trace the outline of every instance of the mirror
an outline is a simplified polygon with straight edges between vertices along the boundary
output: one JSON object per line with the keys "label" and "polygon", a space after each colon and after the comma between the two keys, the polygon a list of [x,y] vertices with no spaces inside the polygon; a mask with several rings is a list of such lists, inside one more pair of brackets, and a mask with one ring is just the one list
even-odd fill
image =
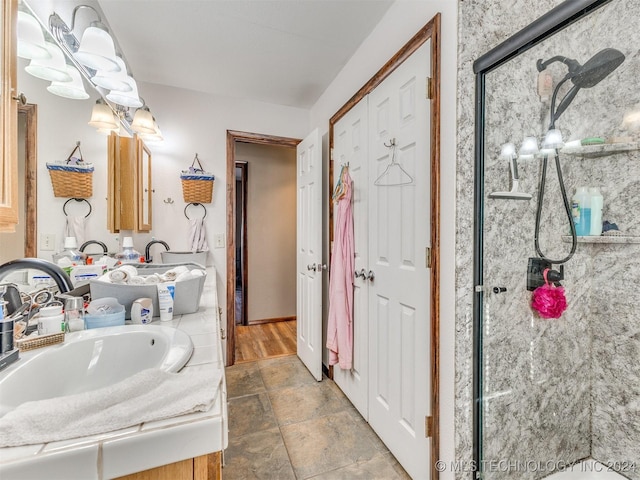
{"label": "mirror", "polygon": [[[640,339],[636,325],[640,299],[636,291],[640,276],[635,259],[640,255],[640,220],[632,203],[640,197],[640,148],[637,128],[625,120],[640,101],[637,79],[640,74],[637,25],[628,19],[640,17],[640,3],[615,0],[587,2],[567,1],[475,62],[477,84],[474,285],[478,285],[474,302],[475,344],[476,465],[487,466],[510,460],[560,467],[589,458],[611,465],[640,457],[639,409],[631,407],[640,403],[640,374],[630,366],[640,363]],[[617,224],[619,230],[573,237],[571,229],[594,213],[593,204],[578,204],[574,195],[580,186],[597,187],[604,198],[602,220]],[[534,309],[531,282],[542,276],[535,263],[542,259],[563,276],[558,283],[546,287],[558,300],[558,311]],[[561,131],[564,143],[526,158],[520,149],[525,137],[534,137],[540,146],[551,126]],[[483,479],[522,478],[523,470],[482,472]],[[516,147],[504,156],[503,145],[511,143]],[[621,64],[619,55],[604,49],[615,49],[625,56]],[[561,309],[561,294],[568,303]]]}
{"label": "mirror", "polygon": [[152,175],[151,164],[152,156],[150,151],[146,145],[140,139],[138,142],[138,169],[139,191],[138,206],[139,210],[138,219],[138,231],[150,231],[152,227]]}

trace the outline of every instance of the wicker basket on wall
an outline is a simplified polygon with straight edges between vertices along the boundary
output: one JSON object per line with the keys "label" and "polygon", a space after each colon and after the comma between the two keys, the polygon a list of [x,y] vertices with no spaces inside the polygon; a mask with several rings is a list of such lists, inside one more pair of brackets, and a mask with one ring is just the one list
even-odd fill
{"label": "wicker basket on wall", "polygon": [[[212,198],[215,178],[213,174],[204,171],[197,153],[191,165],[188,170],[183,170],[180,176],[183,193],[183,200],[188,203],[212,203]],[[198,167],[194,167],[197,161]]]}
{"label": "wicker basket on wall", "polygon": [[[80,148],[80,141],[76,146],[66,160],[61,162],[45,163],[49,172],[53,188],[55,197],[76,198],[88,198],[92,196],[92,181],[94,168],[93,164],[84,162]],[[78,151],[79,157],[72,156]]]}

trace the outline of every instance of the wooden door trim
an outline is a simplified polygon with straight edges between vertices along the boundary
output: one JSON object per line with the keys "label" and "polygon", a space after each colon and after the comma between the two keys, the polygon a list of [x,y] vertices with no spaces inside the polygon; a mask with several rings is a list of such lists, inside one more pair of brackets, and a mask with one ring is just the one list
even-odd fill
{"label": "wooden door trim", "polygon": [[235,264],[236,260],[235,249],[236,244],[235,237],[235,197],[236,193],[235,182],[235,150],[236,142],[289,147],[295,147],[303,140],[294,138],[268,135],[241,131],[227,130],[226,144],[227,156],[227,167],[226,171],[227,181],[227,267],[226,271],[227,281],[227,293],[226,297],[227,307],[227,350],[226,363],[228,367],[235,363],[235,281],[236,271]]}
{"label": "wooden door trim", "polygon": [[25,135],[25,187],[24,191],[25,205],[25,257],[37,257],[37,105],[33,104],[27,104],[25,105],[18,105],[18,113],[25,115],[26,122]]}
{"label": "wooden door trim", "polygon": [[[431,180],[431,192],[430,196],[431,208],[431,266],[430,273],[431,303],[430,333],[431,337],[431,421],[431,478],[437,480],[440,476],[434,464],[439,457],[439,405],[440,309],[440,165],[440,151],[441,51],[440,37],[441,33],[441,14],[438,13],[423,27],[331,117],[329,124],[329,149],[333,153],[334,139],[334,125],[354,106],[374,89],[411,55],[427,41],[431,39],[431,116],[430,129],[431,153],[430,158]],[[333,202],[329,204],[329,226],[330,242],[333,238]],[[333,161],[329,161],[329,197],[330,199],[334,173]]]}

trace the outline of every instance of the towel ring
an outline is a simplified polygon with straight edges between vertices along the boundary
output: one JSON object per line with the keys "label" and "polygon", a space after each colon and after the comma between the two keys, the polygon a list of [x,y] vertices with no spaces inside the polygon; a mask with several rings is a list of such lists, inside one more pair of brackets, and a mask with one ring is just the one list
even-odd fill
{"label": "towel ring", "polygon": [[184,213],[186,218],[189,219],[191,218],[189,216],[188,218],[187,211],[188,207],[192,205],[197,206],[199,205],[200,206],[204,209],[204,214],[202,218],[206,218],[207,213],[207,209],[206,208],[202,203],[198,203],[192,202],[193,203],[189,203],[185,206]]}
{"label": "towel ring", "polygon": [[63,208],[63,212],[67,217],[68,215],[66,209],[67,204],[72,200],[74,200],[78,202],[86,202],[89,207],[89,211],[85,216],[85,218],[89,217],[92,212],[92,207],[90,203],[87,199],[79,198],[70,198],[64,203]]}

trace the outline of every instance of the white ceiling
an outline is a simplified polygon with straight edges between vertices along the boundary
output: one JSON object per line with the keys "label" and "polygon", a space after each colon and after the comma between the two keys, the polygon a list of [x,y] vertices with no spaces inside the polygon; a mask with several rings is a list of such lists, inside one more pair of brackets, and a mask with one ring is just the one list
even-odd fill
{"label": "white ceiling", "polygon": [[100,5],[136,80],[205,92],[252,99],[277,104],[305,108],[312,106],[395,0],[99,0]]}

